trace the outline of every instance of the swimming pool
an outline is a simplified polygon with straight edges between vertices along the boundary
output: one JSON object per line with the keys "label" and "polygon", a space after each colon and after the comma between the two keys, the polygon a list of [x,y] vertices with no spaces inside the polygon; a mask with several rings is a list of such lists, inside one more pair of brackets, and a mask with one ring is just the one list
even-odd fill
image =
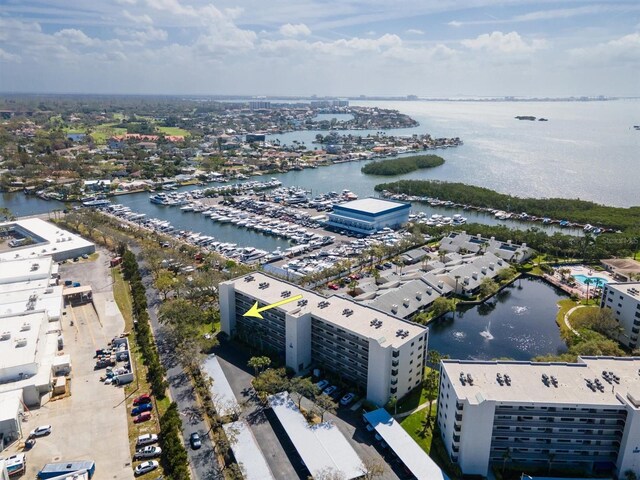
{"label": "swimming pool", "polygon": [[577,274],[572,276],[579,282],[586,285],[586,280],[589,279],[591,280],[590,287],[601,287],[608,283],[608,280],[604,278],[584,275],[582,274]]}

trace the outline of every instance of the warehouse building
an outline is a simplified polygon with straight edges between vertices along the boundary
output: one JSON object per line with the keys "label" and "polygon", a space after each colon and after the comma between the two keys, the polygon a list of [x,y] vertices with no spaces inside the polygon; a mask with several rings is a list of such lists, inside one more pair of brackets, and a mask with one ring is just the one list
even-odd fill
{"label": "warehouse building", "polygon": [[[280,356],[290,368],[298,373],[312,366],[322,366],[365,390],[368,399],[383,406],[393,394],[400,399],[420,384],[426,355],[428,331],[425,327],[401,319],[378,310],[338,296],[325,297],[292,284],[260,273],[254,273],[220,284],[221,327],[225,333]],[[256,302],[262,307],[302,294],[301,299],[261,312],[263,319],[243,316]]]}
{"label": "warehouse building", "polygon": [[444,360],[441,365],[437,420],[445,447],[452,461],[458,464],[464,474],[486,476],[493,465],[499,468],[512,466],[519,472],[527,472],[527,468],[575,472],[581,470],[588,474],[612,474],[621,480],[628,469],[640,475],[640,357],[579,357],[577,363],[542,363],[503,361],[476,361]]}
{"label": "warehouse building", "polygon": [[95,252],[95,245],[79,236],[62,229],[55,225],[38,218],[28,218],[9,222],[0,223],[0,235],[10,239],[7,243],[9,249],[0,249],[0,261],[20,259],[27,259],[45,256],[51,256],[56,262]]}
{"label": "warehouse building", "polygon": [[394,201],[371,198],[366,198],[345,203],[338,205],[334,205],[333,212],[329,213],[326,225],[335,228],[347,230],[351,232],[368,235],[372,234],[386,227],[393,228],[397,228],[408,222],[410,208],[410,204]]}

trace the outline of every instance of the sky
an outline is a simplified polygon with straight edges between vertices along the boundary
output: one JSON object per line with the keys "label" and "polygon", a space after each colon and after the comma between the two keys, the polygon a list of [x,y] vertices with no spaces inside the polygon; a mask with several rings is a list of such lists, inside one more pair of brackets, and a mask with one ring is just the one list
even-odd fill
{"label": "sky", "polygon": [[343,96],[370,95],[415,95],[426,97],[502,96],[555,97],[579,95],[640,96],[640,2],[636,0],[565,1],[541,0],[164,0],[0,0],[0,92],[140,94],[296,95]]}

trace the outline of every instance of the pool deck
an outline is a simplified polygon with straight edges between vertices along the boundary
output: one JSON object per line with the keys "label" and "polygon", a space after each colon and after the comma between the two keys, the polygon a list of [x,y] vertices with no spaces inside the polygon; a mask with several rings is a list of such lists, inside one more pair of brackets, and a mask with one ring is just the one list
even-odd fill
{"label": "pool deck", "polygon": [[567,268],[571,271],[565,278],[581,275],[596,279],[601,279],[607,282],[614,282],[615,280],[611,275],[606,272],[597,272],[588,266],[580,265],[574,266],[565,266],[554,269],[553,275],[544,274],[543,276],[546,280],[570,295],[575,295],[582,299],[589,299],[598,298],[597,289],[592,285],[588,286],[577,280],[574,285],[569,285],[559,272],[560,268]]}

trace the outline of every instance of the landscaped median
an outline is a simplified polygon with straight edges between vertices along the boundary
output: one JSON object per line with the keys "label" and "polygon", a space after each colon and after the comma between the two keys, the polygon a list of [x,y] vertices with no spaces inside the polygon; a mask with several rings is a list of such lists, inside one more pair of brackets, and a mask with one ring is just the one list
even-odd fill
{"label": "landscaped median", "polygon": [[[133,366],[138,381],[126,387],[128,407],[133,407],[133,399],[141,394],[152,393],[155,400],[155,419],[134,423],[132,416],[129,421],[129,435],[133,457],[136,450],[136,441],[139,435],[147,433],[158,434],[161,449],[160,466],[166,475],[175,480],[186,480],[190,478],[187,454],[181,439],[181,421],[175,403],[171,403],[166,394],[165,368],[160,364],[159,356],[151,330],[147,307],[145,291],[134,254],[125,248],[120,254],[124,260],[121,265],[122,271],[114,269],[112,273],[114,280],[114,297],[125,319],[125,326],[128,331],[134,330],[135,335],[129,335]],[[157,469],[138,478],[154,478],[159,474]]]}

